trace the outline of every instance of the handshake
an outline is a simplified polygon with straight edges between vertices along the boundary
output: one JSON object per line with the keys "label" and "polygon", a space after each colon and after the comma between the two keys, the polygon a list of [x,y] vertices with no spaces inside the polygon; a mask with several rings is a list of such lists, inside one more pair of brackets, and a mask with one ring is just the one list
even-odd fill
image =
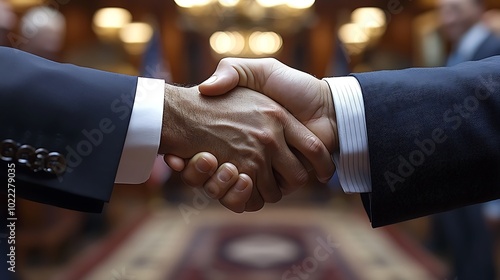
{"label": "handshake", "polygon": [[190,88],[182,88],[166,85],[163,124],[159,152],[164,155],[165,162],[174,170],[179,171],[187,184],[194,187],[203,187],[208,196],[219,201],[226,207],[234,212],[255,211],[261,209],[265,202],[275,202],[306,184],[312,171],[320,182],[327,182],[336,170],[331,155],[339,150],[335,110],[330,89],[328,83],[289,67],[274,59],[249,59],[228,58],[221,60],[213,76],[198,86]]}
{"label": "handshake", "polygon": [[[111,192],[112,180],[118,183],[138,183],[146,177],[157,153],[165,155],[164,160],[175,170],[181,172],[185,182],[194,187],[203,187],[209,195],[234,212],[255,211],[306,184],[311,173],[324,183],[331,177],[337,167],[342,188],[346,193],[359,193],[373,226],[380,226],[472,204],[500,198],[500,152],[499,145],[500,79],[498,73],[499,57],[461,64],[453,67],[412,69],[355,74],[351,76],[320,80],[289,67],[273,59],[223,59],[212,77],[197,87],[184,88],[167,85],[161,80],[147,80],[50,62],[13,49],[0,47],[1,72],[5,82],[0,84],[1,99],[0,138],[4,144],[3,170],[14,157],[21,166],[19,195],[26,198],[78,210],[99,211]],[[38,151],[68,151],[75,146],[86,159],[78,161],[56,157],[68,170],[48,179],[35,172]],[[105,132],[117,131],[94,146],[88,139],[87,131],[97,124]],[[96,115],[86,111],[95,106]],[[69,97],[66,88],[75,88]],[[125,104],[114,110],[117,101]],[[27,147],[17,149],[17,142]],[[59,118],[64,113],[69,120]],[[147,93],[139,98],[139,91]],[[25,79],[35,82],[26,84]],[[96,176],[86,175],[92,171]]]}

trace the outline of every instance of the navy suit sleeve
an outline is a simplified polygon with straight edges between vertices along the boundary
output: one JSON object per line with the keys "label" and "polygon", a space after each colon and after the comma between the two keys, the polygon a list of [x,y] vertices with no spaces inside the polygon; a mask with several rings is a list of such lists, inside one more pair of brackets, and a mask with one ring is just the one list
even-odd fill
{"label": "navy suit sleeve", "polygon": [[137,77],[115,74],[64,64],[55,63],[20,51],[8,48],[0,48],[0,140],[3,154],[9,154],[7,143],[15,142],[19,147],[24,146],[26,152],[30,149],[42,151],[35,156],[27,152],[17,156],[34,162],[46,160],[47,153],[59,153],[65,162],[65,171],[58,175],[35,169],[31,166],[24,164],[17,158],[2,157],[0,161],[0,177],[5,186],[7,181],[8,165],[15,163],[16,192],[17,196],[49,204],[82,211],[97,212],[102,211],[103,203],[109,200],[123,147],[127,131],[136,90]]}
{"label": "navy suit sleeve", "polygon": [[381,226],[476,203],[500,198],[500,57],[494,57],[477,62],[468,62],[449,68],[413,69],[367,73],[355,75],[362,87],[366,116],[372,183],[372,193],[362,195],[363,202],[374,227]]}

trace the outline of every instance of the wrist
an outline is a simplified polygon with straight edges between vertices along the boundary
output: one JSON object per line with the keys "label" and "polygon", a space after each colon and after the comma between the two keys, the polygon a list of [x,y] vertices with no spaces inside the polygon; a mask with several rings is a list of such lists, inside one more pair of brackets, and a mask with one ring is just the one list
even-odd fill
{"label": "wrist", "polygon": [[332,93],[329,85],[327,81],[321,79],[321,88],[320,90],[321,94],[324,98],[325,102],[324,101],[325,107],[324,112],[326,112],[327,118],[331,128],[333,137],[332,136],[331,143],[327,143],[327,147],[333,147],[332,153],[339,152],[339,146],[338,133],[335,108]]}
{"label": "wrist", "polygon": [[193,108],[190,102],[191,98],[189,98],[193,93],[193,88],[186,88],[178,87],[167,84],[165,84],[164,101],[164,111],[162,123],[162,129],[158,154],[175,154],[181,156],[182,152],[183,143],[189,138],[187,134],[188,134],[186,119],[184,116],[185,112],[190,111],[189,108]]}

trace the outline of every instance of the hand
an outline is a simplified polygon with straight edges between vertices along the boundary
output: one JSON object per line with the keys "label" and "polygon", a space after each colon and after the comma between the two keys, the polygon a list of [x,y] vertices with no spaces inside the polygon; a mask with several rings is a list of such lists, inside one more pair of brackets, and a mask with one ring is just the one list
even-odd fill
{"label": "hand", "polygon": [[182,158],[188,158],[200,151],[207,151],[215,155],[221,161],[234,163],[240,171],[249,174],[256,186],[250,200],[244,209],[248,211],[261,209],[264,202],[274,202],[279,200],[283,192],[287,193],[305,184],[308,178],[307,171],[286,144],[287,142],[308,160],[315,163],[316,172],[329,177],[333,172],[333,165],[328,152],[319,139],[276,103],[262,95],[246,89],[236,89],[230,94],[218,97],[207,98],[200,95],[197,88],[183,89],[167,86],[166,90],[164,124],[159,153],[175,155]]}
{"label": "hand", "polygon": [[[335,115],[331,94],[328,84],[300,71],[290,68],[274,59],[242,59],[228,58],[222,60],[213,76],[200,86],[200,91],[207,95],[219,95],[227,92],[237,85],[244,86],[261,92],[275,100],[285,107],[301,121],[324,142],[331,153],[338,151],[338,140]],[[200,176],[195,169],[185,176],[195,177]],[[165,161],[170,164],[176,157],[166,156]],[[326,182],[330,177],[322,177],[317,174],[320,181]],[[226,186],[220,189],[222,193],[229,188]],[[198,181],[199,186],[203,185],[202,181]]]}
{"label": "hand", "polygon": [[244,211],[246,202],[248,201],[252,193],[252,181],[248,175],[244,174],[239,174],[237,169],[232,163],[224,163],[217,170],[218,164],[217,159],[211,153],[202,152],[197,154],[188,161],[171,155],[164,155],[165,160],[173,170],[181,172],[181,177],[186,184],[192,187],[198,187],[203,186],[208,196],[214,199],[219,199],[220,203],[229,209],[239,213]]}
{"label": "hand", "polygon": [[331,153],[338,151],[339,147],[335,112],[331,92],[328,84],[308,74],[289,67],[275,59],[268,58],[257,59],[226,58],[221,60],[213,76],[199,86],[199,90],[203,95],[212,96],[224,94],[237,86],[245,87],[260,92],[274,100],[283,106],[316,135],[320,138]]}

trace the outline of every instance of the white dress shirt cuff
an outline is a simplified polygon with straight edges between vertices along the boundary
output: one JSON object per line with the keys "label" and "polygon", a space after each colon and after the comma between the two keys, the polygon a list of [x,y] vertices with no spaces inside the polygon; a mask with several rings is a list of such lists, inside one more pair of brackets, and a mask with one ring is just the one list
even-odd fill
{"label": "white dress shirt cuff", "polygon": [[115,178],[115,183],[130,184],[137,184],[145,182],[150,176],[159,148],[162,126],[164,99],[165,82],[163,80],[144,78],[138,78],[136,94],[132,110],[131,117],[119,165],[117,174]]}
{"label": "white dress shirt cuff", "polygon": [[333,157],[337,170],[341,186],[346,193],[360,193],[371,192],[370,161],[369,163],[368,141],[366,125],[365,112],[362,91],[359,83],[355,77],[349,76],[347,77],[326,78],[324,79],[329,85],[332,93],[336,116],[339,141],[340,153],[334,153]]}

